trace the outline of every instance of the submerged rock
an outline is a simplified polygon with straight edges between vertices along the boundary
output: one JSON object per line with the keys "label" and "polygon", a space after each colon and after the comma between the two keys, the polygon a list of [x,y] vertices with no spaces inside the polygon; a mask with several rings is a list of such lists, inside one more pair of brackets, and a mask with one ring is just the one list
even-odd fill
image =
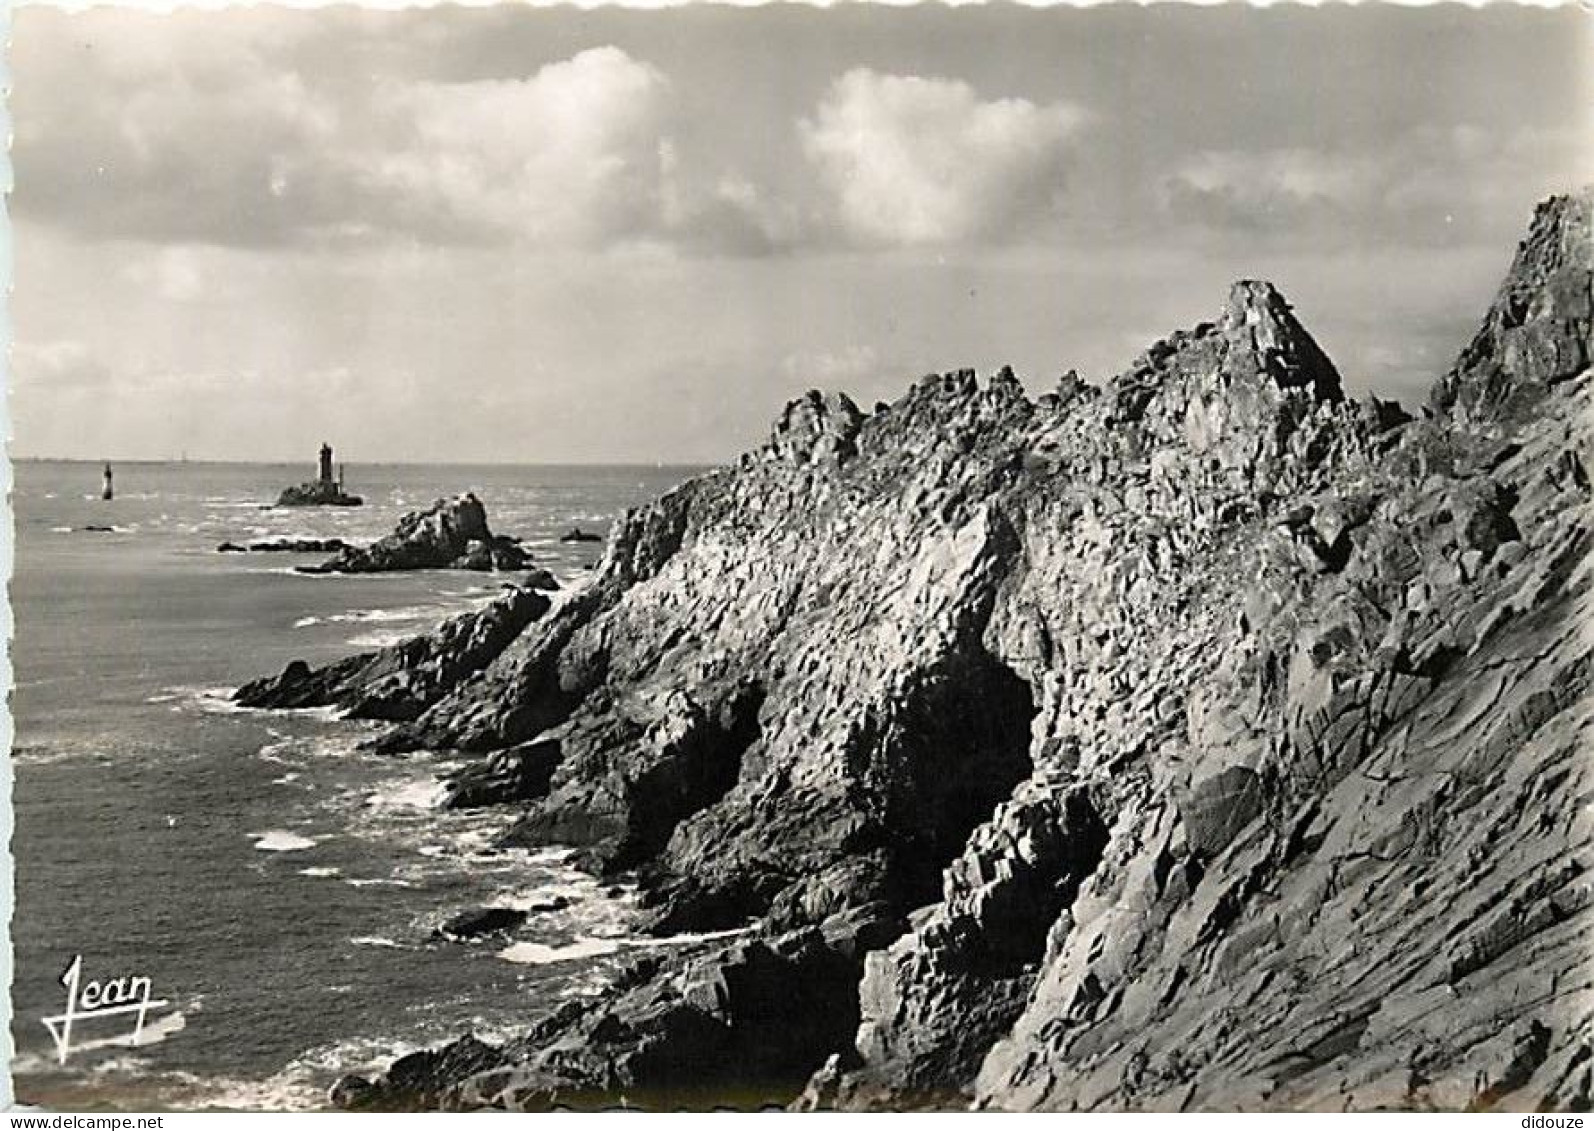
{"label": "submerged rock", "polygon": [[438,937],[452,941],[464,941],[477,939],[485,936],[507,934],[519,928],[526,921],[527,913],[517,909],[501,907],[484,907],[457,913],[436,928],[434,934]]}
{"label": "submerged rock", "polygon": [[[590,583],[379,739],[381,750],[446,749],[477,756],[449,785],[453,803],[513,805],[515,843],[573,845],[594,872],[636,874],[654,932],[749,932],[656,949],[599,997],[552,1012],[501,1049],[440,1052],[350,1093],[373,1101],[518,1109],[636,1103],[1079,1110],[1272,1109],[1582,1109],[1594,1102],[1594,974],[1585,942],[1594,924],[1594,770],[1585,749],[1594,720],[1594,548],[1586,299],[1594,275],[1585,196],[1546,205],[1495,306],[1423,419],[1345,393],[1336,370],[1274,287],[1245,280],[1213,319],[1159,341],[1103,389],[1069,378],[1034,402],[1010,372],[933,374],[867,417],[846,399],[810,394],[787,408],[766,445],[624,517]],[[302,669],[291,683],[344,680]]]}
{"label": "submerged rock", "polygon": [[300,538],[294,539],[282,538],[268,541],[257,541],[244,545],[228,541],[218,545],[217,552],[228,553],[265,552],[306,553],[325,553],[342,551],[349,548],[347,543],[338,538],[320,539]]}

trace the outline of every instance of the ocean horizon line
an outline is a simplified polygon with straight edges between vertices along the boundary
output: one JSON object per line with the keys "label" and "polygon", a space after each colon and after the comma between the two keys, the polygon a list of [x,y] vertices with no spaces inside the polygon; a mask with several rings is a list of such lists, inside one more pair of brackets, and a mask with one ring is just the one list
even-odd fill
{"label": "ocean horizon line", "polygon": [[[455,461],[423,460],[375,460],[346,463],[347,468],[419,467],[460,468],[577,468],[708,469],[730,465],[734,458],[718,461],[572,460],[566,461],[512,461],[490,460]],[[51,463],[93,465],[105,464],[136,466],[194,465],[246,467],[290,467],[312,464],[305,459],[234,459],[182,457],[79,457],[36,455],[21,456],[11,455],[12,464],[33,463]]]}

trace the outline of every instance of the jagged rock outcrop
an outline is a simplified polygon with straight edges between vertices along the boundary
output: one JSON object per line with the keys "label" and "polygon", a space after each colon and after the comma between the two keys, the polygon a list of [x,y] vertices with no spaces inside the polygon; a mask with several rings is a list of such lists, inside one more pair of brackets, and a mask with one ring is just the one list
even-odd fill
{"label": "jagged rock outcrop", "polygon": [[449,619],[433,631],[372,652],[361,653],[315,670],[301,660],[292,661],[278,676],[259,679],[236,690],[232,699],[244,707],[280,709],[339,707],[348,717],[399,721],[413,719],[469,677],[489,666],[530,624],[550,609],[551,600],[532,588],[511,587],[484,607]]}
{"label": "jagged rock outcrop", "polygon": [[1594,201],[1586,193],[1554,197],[1540,204],[1507,276],[1478,333],[1434,391],[1433,404],[1455,416],[1476,419],[1519,411],[1543,396],[1547,389],[1584,371],[1594,356],[1594,298],[1590,292],[1586,259],[1594,213]]}
{"label": "jagged rock outcrop", "polygon": [[[462,802],[518,805],[515,841],[576,844],[594,870],[637,870],[655,931],[749,929],[640,963],[606,997],[555,1014],[427,1096],[452,1107],[770,1099],[810,1106],[1089,1109],[1232,1108],[1585,1108],[1594,1098],[1594,970],[1584,944],[1594,920],[1593,770],[1585,755],[1594,719],[1588,341],[1588,196],[1545,206],[1485,326],[1420,420],[1377,398],[1354,399],[1276,289],[1242,281],[1216,318],[1156,344],[1103,389],[1069,377],[1033,402],[1011,373],[931,375],[875,414],[814,393],[787,408],[766,446],[624,518],[592,583],[377,745],[480,753],[455,784]],[[401,1081],[362,1082],[361,1103],[406,1096]]]}
{"label": "jagged rock outcrop", "polygon": [[302,573],[367,573],[425,569],[450,569],[506,571],[529,568],[532,558],[515,539],[490,532],[484,506],[474,494],[468,493],[449,499],[439,499],[430,508],[403,516],[393,533],[366,547],[346,547],[335,557],[320,565],[295,567]]}
{"label": "jagged rock outcrop", "polygon": [[467,1035],[439,1049],[418,1051],[400,1058],[389,1067],[379,1087],[357,1075],[343,1076],[332,1086],[329,1097],[335,1106],[348,1110],[374,1112],[425,1109],[439,1106],[458,1080],[486,1072],[504,1063],[498,1048]]}

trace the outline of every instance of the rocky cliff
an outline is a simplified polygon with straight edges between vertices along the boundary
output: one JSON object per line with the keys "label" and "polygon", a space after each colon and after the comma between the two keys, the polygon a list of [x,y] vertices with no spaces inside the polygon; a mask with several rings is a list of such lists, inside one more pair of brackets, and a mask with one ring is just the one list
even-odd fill
{"label": "rocky cliff", "polygon": [[466,803],[515,805],[514,841],[579,845],[590,868],[641,877],[654,931],[751,930],[640,960],[604,998],[529,1020],[526,1037],[499,1049],[471,1042],[401,1062],[385,1081],[339,1088],[347,1104],[532,1107],[614,1101],[1042,1109],[1587,1107],[1594,1092],[1591,829],[1590,434],[1590,196],[1542,205],[1494,307],[1420,419],[1376,398],[1355,399],[1279,293],[1264,282],[1237,283],[1216,318],[1157,343],[1102,389],[1069,377],[1033,401],[1010,372],[933,375],[870,415],[842,396],[811,394],[789,405],[762,448],[626,517],[591,585],[519,632],[380,740],[379,749],[478,751],[481,768],[456,790]]}

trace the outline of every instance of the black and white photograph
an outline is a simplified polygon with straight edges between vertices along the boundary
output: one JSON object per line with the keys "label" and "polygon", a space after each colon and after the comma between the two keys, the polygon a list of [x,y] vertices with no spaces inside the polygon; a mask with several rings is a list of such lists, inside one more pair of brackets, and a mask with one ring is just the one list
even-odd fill
{"label": "black and white photograph", "polygon": [[6,359],[9,516],[10,1104],[27,1112],[657,1112],[1512,1113],[1511,1126],[1564,1127],[1594,1105],[1594,24],[1588,5],[836,4],[115,5],[62,0],[9,11]]}

